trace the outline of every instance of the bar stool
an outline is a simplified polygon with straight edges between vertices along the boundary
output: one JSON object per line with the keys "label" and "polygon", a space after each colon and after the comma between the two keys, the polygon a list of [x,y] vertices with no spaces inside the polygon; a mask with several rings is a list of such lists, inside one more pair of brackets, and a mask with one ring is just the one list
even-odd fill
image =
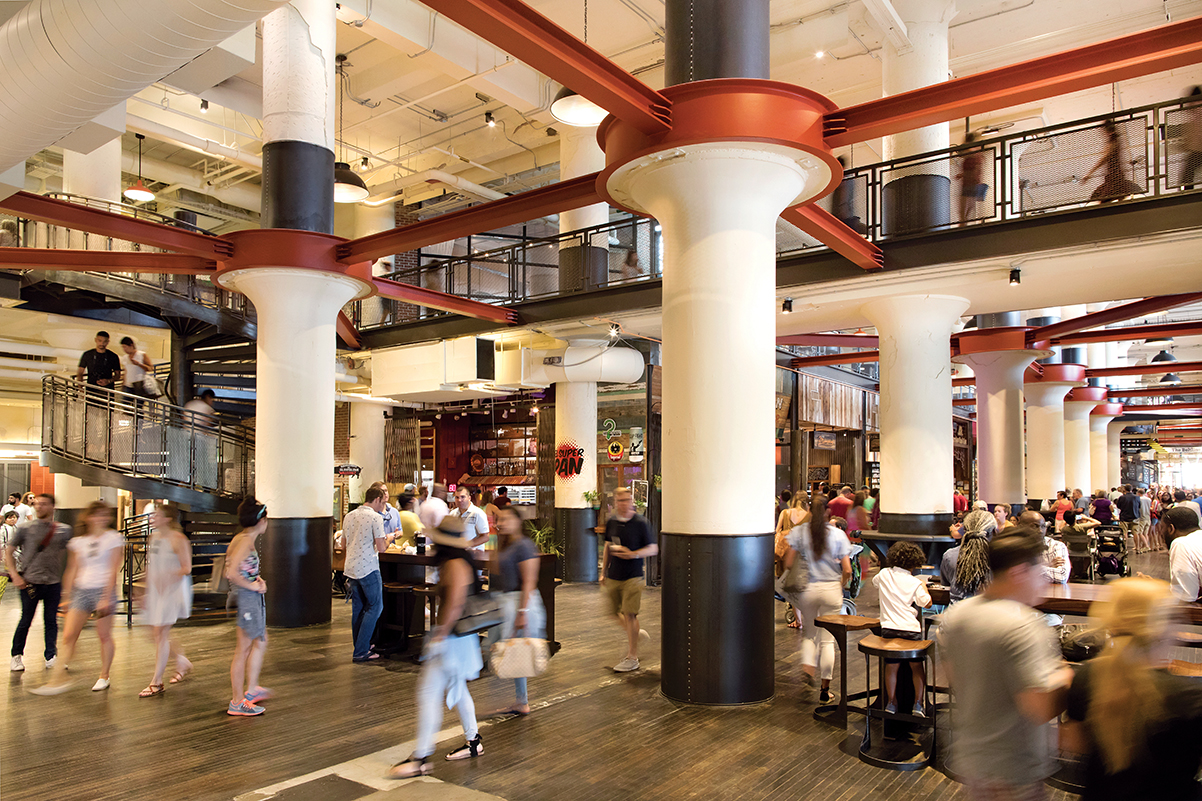
{"label": "bar stool", "polygon": [[[900,712],[890,713],[884,709],[887,697],[884,686],[885,659],[912,660],[926,660],[934,644],[933,640],[886,639],[872,633],[859,641],[858,648],[866,657],[865,697],[871,697],[871,657],[878,657],[878,680],[877,697],[866,709],[866,726],[858,754],[861,761],[874,766],[901,771],[910,771],[920,769],[930,764],[935,752],[935,710],[929,702],[931,695],[930,688],[936,683],[933,671],[924,693],[923,704],[929,715],[925,717]],[[874,719],[906,723],[929,728],[931,733],[929,745],[919,744],[916,753],[914,743],[908,740],[874,744],[872,740],[872,723]]]}
{"label": "bar stool", "polygon": [[840,695],[838,704],[819,705],[813,712],[813,718],[818,721],[842,728],[846,728],[849,710],[861,714],[866,714],[866,707],[849,705],[847,701],[864,700],[869,696],[865,693],[849,694],[847,679],[847,632],[852,631],[868,630],[875,632],[879,631],[880,623],[878,618],[853,615],[834,614],[815,617],[815,625],[830,632],[838,645],[840,656]]}

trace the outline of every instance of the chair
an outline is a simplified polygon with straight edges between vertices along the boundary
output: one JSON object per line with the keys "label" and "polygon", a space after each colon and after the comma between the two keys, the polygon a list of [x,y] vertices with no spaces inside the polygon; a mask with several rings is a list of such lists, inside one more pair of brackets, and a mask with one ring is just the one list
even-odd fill
{"label": "chair", "polygon": [[879,631],[880,621],[876,618],[854,615],[835,614],[815,617],[815,625],[830,632],[838,645],[840,656],[840,695],[838,704],[819,705],[813,712],[813,719],[842,728],[846,728],[849,710],[861,714],[866,714],[866,707],[848,705],[848,701],[867,699],[867,694],[849,694],[847,680],[847,632],[860,630]]}
{"label": "chair", "polygon": [[[869,703],[865,711],[867,719],[858,755],[861,761],[874,766],[901,771],[917,770],[929,765],[935,752],[935,707],[929,702],[933,697],[932,688],[936,682],[932,671],[924,693],[923,704],[929,715],[923,717],[907,713],[885,711],[886,695],[884,685],[885,658],[904,660],[926,660],[934,646],[934,640],[885,639],[873,633],[861,639],[858,645],[866,660],[865,697],[871,698],[871,658],[876,657],[878,661],[878,683],[875,700]],[[873,744],[872,732],[874,719],[882,720],[882,733],[887,733],[885,727],[891,723],[902,723],[931,729],[930,744],[916,744],[908,739]],[[898,687],[902,688],[902,675],[898,676]]]}

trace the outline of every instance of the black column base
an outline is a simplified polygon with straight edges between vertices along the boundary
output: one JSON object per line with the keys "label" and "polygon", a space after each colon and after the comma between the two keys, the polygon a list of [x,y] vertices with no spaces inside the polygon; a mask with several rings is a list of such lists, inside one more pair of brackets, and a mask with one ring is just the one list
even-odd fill
{"label": "black column base", "polygon": [[331,619],[332,541],[332,517],[312,518],[269,518],[267,530],[261,537],[259,549],[262,575],[267,583],[266,610],[268,626],[291,628],[328,623]]}
{"label": "black column base", "polygon": [[577,245],[561,249],[559,253],[559,288],[561,292],[578,292],[604,288],[609,282],[609,256],[608,249],[589,245]]}
{"label": "black column base", "polygon": [[730,536],[673,534],[661,533],[663,570],[662,617],[662,691],[669,699],[687,703],[711,705],[741,705],[768,701],[774,696],[773,534]]}
{"label": "black column base", "polygon": [[564,549],[562,560],[563,566],[563,580],[570,582],[598,582],[598,543],[594,528],[596,524],[596,511],[590,508],[555,508],[555,528]]}
{"label": "black column base", "polygon": [[955,520],[955,513],[910,514],[881,513],[877,527],[877,531],[888,534],[922,535],[940,537],[945,538],[949,536],[949,528]]}

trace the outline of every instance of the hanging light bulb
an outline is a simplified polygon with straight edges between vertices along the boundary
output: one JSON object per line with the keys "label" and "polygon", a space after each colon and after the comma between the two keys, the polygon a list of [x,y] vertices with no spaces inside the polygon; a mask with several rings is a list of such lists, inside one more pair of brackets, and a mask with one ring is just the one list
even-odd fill
{"label": "hanging light bulb", "polygon": [[562,87],[556,95],[551,105],[550,110],[553,117],[561,123],[575,127],[597,127],[609,113],[590,100],[578,94],[567,87]]}
{"label": "hanging light bulb", "polygon": [[135,184],[127,188],[123,192],[123,196],[131,201],[140,202],[146,202],[153,201],[155,197],[154,193],[145,186],[142,176],[142,143],[145,137],[141,134],[135,134],[138,144],[138,178]]}

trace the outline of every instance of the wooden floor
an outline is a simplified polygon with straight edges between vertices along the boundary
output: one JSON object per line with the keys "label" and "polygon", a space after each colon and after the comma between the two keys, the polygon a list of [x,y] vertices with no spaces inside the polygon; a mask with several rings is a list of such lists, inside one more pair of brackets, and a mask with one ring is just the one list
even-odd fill
{"label": "wooden floor", "polygon": [[[42,698],[26,692],[43,682],[40,622],[35,622],[26,651],[26,673],[9,674],[7,691],[0,696],[0,796],[7,800],[189,799],[222,801],[413,740],[415,732],[414,690],[418,667],[404,661],[359,665],[350,663],[349,606],[335,600],[332,624],[307,630],[273,630],[262,681],[278,693],[261,718],[233,719],[223,713],[229,698],[228,665],[234,638],[233,623],[177,628],[177,634],[197,668],[188,680],[154,699],[136,698],[151,676],[152,650],[143,632],[119,627],[112,689],[92,694],[99,658],[94,631],[85,630],[71,673],[80,684],[62,697]],[[563,646],[546,675],[531,681],[532,716],[494,721],[482,729],[486,752],[479,760],[455,763],[440,761],[455,741],[441,743],[434,776],[447,782],[509,799],[794,799],[802,794],[831,799],[936,799],[957,797],[960,787],[933,768],[906,774],[872,768],[852,756],[857,740],[810,718],[816,699],[799,682],[799,633],[782,625],[784,607],[778,603],[776,697],[768,703],[738,710],[677,705],[659,694],[659,590],[646,590],[641,621],[652,637],[638,674],[616,675],[609,668],[622,656],[623,640],[616,626],[601,616],[598,590],[591,586],[565,586],[558,591],[558,634]],[[480,712],[506,704],[512,684],[485,677],[470,686]],[[0,637],[9,638],[19,615],[19,599],[11,588],[0,602]],[[375,791],[345,785],[335,793],[308,793],[297,787],[279,798],[362,798]],[[1166,554],[1136,556],[1135,569],[1167,575]],[[876,601],[870,582],[859,599],[861,613],[876,615]],[[852,658],[852,690],[863,689],[863,660]],[[453,727],[458,720],[448,712],[443,727]]]}

